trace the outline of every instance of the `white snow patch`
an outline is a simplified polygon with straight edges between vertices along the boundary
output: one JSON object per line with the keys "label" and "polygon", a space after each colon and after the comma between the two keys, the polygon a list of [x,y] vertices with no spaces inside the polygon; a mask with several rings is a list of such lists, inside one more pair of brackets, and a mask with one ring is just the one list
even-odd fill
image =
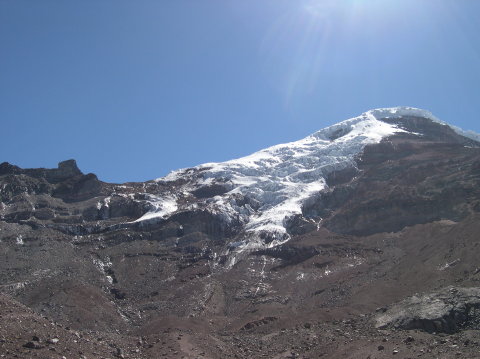
{"label": "white snow patch", "polygon": [[102,273],[105,275],[105,279],[111,284],[113,284],[113,277],[109,275],[107,275],[107,270],[112,267],[113,264],[109,256],[107,256],[104,261],[101,260],[97,258],[92,258],[94,264],[100,271]]}
{"label": "white snow patch", "polygon": [[157,197],[153,195],[149,195],[149,203],[153,206],[152,210],[145,214],[134,222],[139,222],[155,218],[165,218],[172,214],[178,209],[177,200],[175,196],[171,195],[163,197]]}
{"label": "white snow patch", "polygon": [[103,208],[109,208],[111,200],[111,197],[109,196],[100,201],[97,201],[96,206],[97,209],[100,210]]}

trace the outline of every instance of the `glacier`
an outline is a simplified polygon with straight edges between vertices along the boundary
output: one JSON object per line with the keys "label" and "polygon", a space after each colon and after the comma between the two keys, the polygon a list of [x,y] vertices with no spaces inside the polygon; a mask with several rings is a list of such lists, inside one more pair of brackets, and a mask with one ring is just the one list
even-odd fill
{"label": "glacier", "polygon": [[[378,143],[389,136],[407,131],[395,125],[380,120],[388,118],[415,117],[426,118],[443,125],[449,125],[437,119],[430,111],[409,107],[395,107],[370,110],[358,116],[320,130],[298,141],[273,146],[241,158],[219,163],[207,163],[191,168],[176,170],[154,181],[165,184],[167,188],[175,188],[175,192],[149,196],[151,210],[134,222],[139,222],[159,219],[163,220],[178,212],[195,209],[205,210],[220,218],[226,224],[235,221],[242,224],[247,238],[244,242],[236,242],[235,246],[242,247],[275,246],[289,239],[287,224],[293,217],[302,214],[302,206],[310,199],[315,198],[319,192],[328,188],[326,179],[330,173],[356,167],[355,159],[367,145]],[[217,185],[224,190],[207,198],[198,198],[193,194],[200,189]],[[480,141],[480,135],[451,126],[453,130],[462,135]],[[248,198],[250,202],[239,201],[238,198]],[[270,239],[267,244],[263,239],[266,234]]]}

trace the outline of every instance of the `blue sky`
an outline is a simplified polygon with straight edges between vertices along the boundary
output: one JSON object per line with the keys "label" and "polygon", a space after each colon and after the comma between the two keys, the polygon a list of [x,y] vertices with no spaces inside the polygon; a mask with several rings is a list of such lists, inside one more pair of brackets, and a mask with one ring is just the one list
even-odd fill
{"label": "blue sky", "polygon": [[55,167],[60,160],[75,158],[83,172],[95,172],[101,180],[117,182],[147,180],[163,176],[171,170],[207,162],[236,158],[274,144],[296,140],[326,126],[357,115],[371,108],[405,105],[429,109],[440,119],[464,128],[480,132],[480,0],[192,0],[63,0],[0,0],[0,162],[7,161],[23,167]]}

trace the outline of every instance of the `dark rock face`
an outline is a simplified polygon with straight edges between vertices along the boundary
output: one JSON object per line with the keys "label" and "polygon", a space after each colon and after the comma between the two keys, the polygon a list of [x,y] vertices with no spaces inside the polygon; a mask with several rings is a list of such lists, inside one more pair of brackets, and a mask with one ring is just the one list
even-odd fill
{"label": "dark rock face", "polygon": [[50,171],[46,171],[46,180],[52,183],[57,183],[65,180],[69,178],[77,176],[83,174],[78,168],[75,160],[68,160],[59,163],[58,168]]}
{"label": "dark rock face", "polygon": [[60,198],[66,202],[73,202],[84,201],[96,197],[100,195],[102,190],[102,185],[101,183],[94,174],[89,174],[85,175],[81,175],[69,178],[61,183],[53,192],[51,196]]}
{"label": "dark rock face", "polygon": [[376,317],[376,327],[383,328],[391,327],[404,330],[419,329],[429,332],[446,333],[452,333],[457,332],[461,329],[469,329],[480,330],[480,288],[476,287],[470,288],[459,288],[451,286],[443,289],[441,292],[436,292],[420,296],[414,296],[394,305],[384,313]]}
{"label": "dark rock face", "polygon": [[44,178],[47,182],[52,183],[57,183],[65,180],[72,177],[77,176],[83,174],[78,168],[75,160],[71,159],[72,160],[68,160],[60,162],[57,169],[46,169],[42,168],[36,169],[22,169],[16,166],[10,164],[6,162],[0,164],[0,176],[4,175],[11,174],[17,175],[22,174],[35,178]]}
{"label": "dark rock face", "polygon": [[191,193],[200,199],[203,198],[211,198],[217,195],[221,195],[224,194],[230,190],[224,185],[220,184],[211,184],[213,185],[205,186],[201,187]]}
{"label": "dark rock face", "polygon": [[21,172],[21,168],[17,166],[11,164],[7,162],[4,162],[0,164],[0,175],[13,174],[20,174]]}
{"label": "dark rock face", "polygon": [[410,132],[422,134],[424,140],[442,143],[453,143],[465,146],[478,146],[477,142],[471,139],[462,136],[458,134],[451,128],[449,126],[433,122],[428,119],[420,117],[411,117],[405,116],[400,119],[388,118],[381,119],[382,121],[395,124],[404,129]]}

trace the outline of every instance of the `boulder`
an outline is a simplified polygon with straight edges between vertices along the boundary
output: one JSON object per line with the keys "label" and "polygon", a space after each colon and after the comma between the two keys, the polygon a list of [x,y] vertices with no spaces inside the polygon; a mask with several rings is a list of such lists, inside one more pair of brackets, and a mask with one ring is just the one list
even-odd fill
{"label": "boulder", "polygon": [[429,332],[455,333],[462,329],[480,329],[480,287],[464,288],[450,286],[439,291],[419,296],[412,296],[392,306],[383,313],[376,316],[376,327],[380,329],[389,328],[408,330],[417,329]]}

